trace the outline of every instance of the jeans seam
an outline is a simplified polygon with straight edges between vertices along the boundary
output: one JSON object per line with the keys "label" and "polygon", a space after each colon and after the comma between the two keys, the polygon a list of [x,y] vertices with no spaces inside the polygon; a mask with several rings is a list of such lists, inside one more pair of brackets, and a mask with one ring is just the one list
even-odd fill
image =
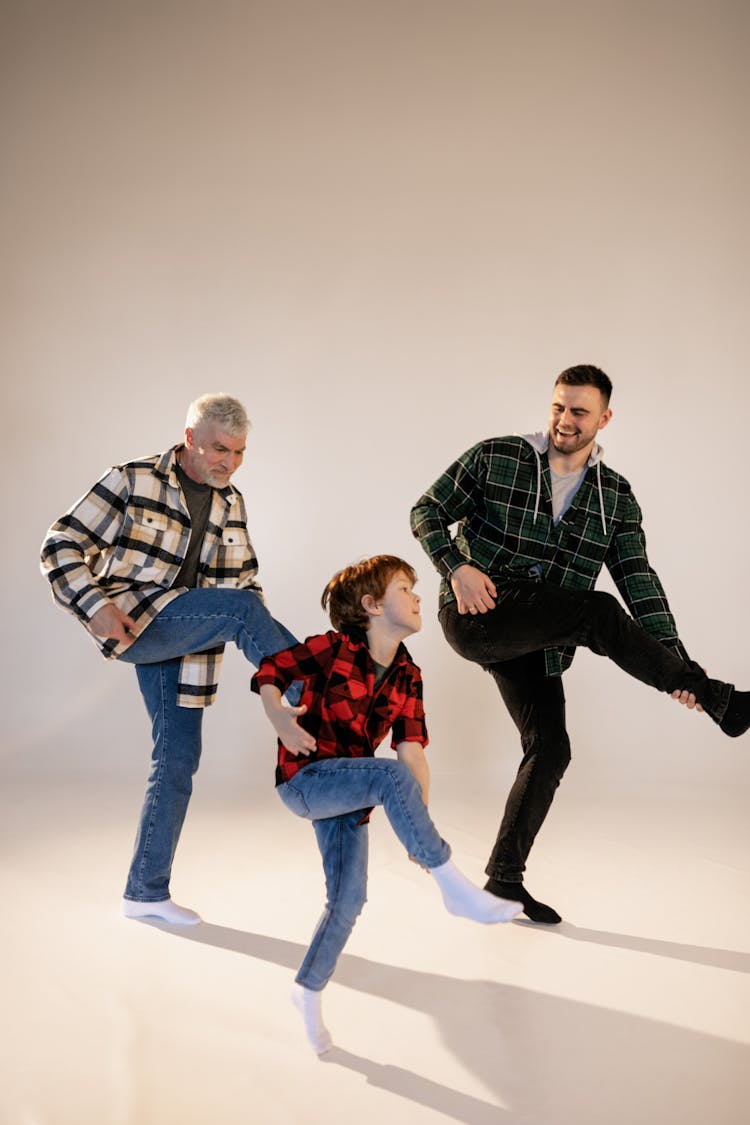
{"label": "jeans seam", "polygon": [[[516,832],[525,800],[533,774],[537,768],[539,760],[539,754],[535,752],[531,763],[531,767],[526,776],[516,807],[516,811],[512,821],[508,826],[505,834],[503,854],[497,857],[499,865],[503,863],[512,847],[517,845]],[[503,874],[499,867],[491,872],[488,868],[487,873],[492,877],[502,880]],[[519,856],[522,867],[524,861]]]}
{"label": "jeans seam", "polygon": [[[277,644],[284,648],[295,642],[293,638],[289,640],[284,634],[284,628],[269,614],[268,622],[264,622],[257,631],[247,619],[248,614],[229,610],[218,612],[169,614],[169,605],[154,620],[151,627],[158,626],[150,636],[158,635],[159,618],[163,616],[164,627],[178,626],[182,623],[209,622],[220,629],[231,625],[232,636],[223,640],[214,640],[207,646],[211,648],[231,641],[242,652],[251,664],[257,667],[267,650],[273,652],[278,651]],[[267,628],[275,628],[276,638],[262,649],[259,646],[259,640]],[[162,661],[152,659],[140,663],[158,663]],[[196,651],[209,651],[205,646]],[[252,651],[252,658],[248,653],[247,649]]]}
{"label": "jeans seam", "polygon": [[418,838],[418,833],[413,821],[405,805],[402,791],[403,787],[402,780],[397,771],[392,772],[388,771],[386,775],[389,780],[393,782],[403,817],[408,823],[415,841],[419,844],[419,850],[421,854],[415,854],[416,859],[428,866],[427,859],[424,848]]}
{"label": "jeans seam", "polygon": [[[321,944],[333,919],[335,905],[338,899],[341,882],[342,860],[342,845],[341,840],[342,826],[339,822],[337,826],[336,851],[336,872],[335,885],[332,893],[327,896],[326,908],[305,956],[305,960],[309,959],[314,962]],[[314,966],[308,965],[305,976],[307,980],[312,969],[314,973]],[[298,981],[304,984],[303,980]]]}
{"label": "jeans seam", "polygon": [[[377,763],[377,758],[361,758],[353,759],[341,758],[335,760],[342,763],[341,768],[349,768],[349,762],[361,762],[367,764],[354,767],[358,770],[365,768],[369,770],[376,769],[377,778],[380,782],[380,794],[382,802],[383,777],[391,781],[395,781],[394,791],[404,820],[408,825],[415,841],[420,847],[421,856],[415,854],[415,858],[427,865],[427,858],[420,835],[410,815],[404,802],[402,781],[397,772],[381,768]],[[314,770],[314,766],[310,765],[308,769]],[[315,775],[319,775],[320,771],[315,771]],[[383,763],[384,767],[390,763]],[[430,812],[426,810],[428,817]]]}
{"label": "jeans seam", "polygon": [[[160,709],[162,720],[162,736],[163,744],[156,781],[154,786],[153,797],[149,817],[149,821],[138,871],[137,883],[139,894],[143,895],[143,873],[147,865],[161,791],[163,773],[166,766],[166,762],[168,739],[168,717],[164,671],[162,667],[159,671]],[[141,898],[140,901],[148,901]]]}
{"label": "jeans seam", "polygon": [[421,863],[429,867],[428,859],[423,842],[405,803],[403,793],[403,782],[398,770],[394,771],[388,770],[385,774],[388,783],[393,785],[403,818],[408,823],[413,837],[418,846],[419,854],[415,851],[414,856]]}
{"label": "jeans seam", "polygon": [[[305,819],[310,819],[309,815],[310,811],[306,801],[298,786],[293,785],[293,777],[283,784],[288,787],[288,792],[295,794],[304,807],[304,813],[294,815],[299,815]],[[289,810],[293,812],[295,810]]]}

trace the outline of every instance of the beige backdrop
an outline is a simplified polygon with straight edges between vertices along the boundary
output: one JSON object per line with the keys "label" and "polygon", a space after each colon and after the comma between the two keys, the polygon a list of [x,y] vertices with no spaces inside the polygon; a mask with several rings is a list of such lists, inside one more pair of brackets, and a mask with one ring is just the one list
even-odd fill
{"label": "beige backdrop", "polygon": [[[186,403],[204,390],[227,390],[245,401],[254,423],[248,458],[239,474],[271,609],[302,635],[324,627],[318,594],[333,570],[364,553],[401,552],[419,568],[427,624],[410,648],[424,668],[437,777],[471,766],[501,788],[516,764],[515,736],[487,677],[452,655],[434,623],[438,578],[408,530],[409,506],[453,458],[482,436],[543,427],[554,374],[574,362],[597,362],[615,381],[614,419],[603,440],[609,462],[631,480],[644,509],[652,560],[664,581],[687,647],[716,674],[747,683],[746,347],[748,294],[747,5],[741,2],[494,0],[183,0],[5,0],[2,9],[3,222],[3,507],[6,523],[3,598],[4,769],[51,773],[101,772],[102,784],[124,772],[140,794],[149,734],[131,668],[106,665],[76,622],[54,609],[36,563],[44,529],[114,461],[161,450],[181,436]],[[668,786],[677,769],[685,783],[732,785],[745,769],[746,752],[698,719],[584,652],[567,678],[576,765],[569,787]],[[228,775],[271,785],[272,741],[246,688],[246,669],[234,653],[210,722],[202,785],[225,785]]]}

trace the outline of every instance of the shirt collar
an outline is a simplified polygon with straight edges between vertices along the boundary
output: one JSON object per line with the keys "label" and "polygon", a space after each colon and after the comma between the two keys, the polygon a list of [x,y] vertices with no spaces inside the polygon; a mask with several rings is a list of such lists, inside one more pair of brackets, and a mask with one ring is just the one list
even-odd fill
{"label": "shirt collar", "polygon": [[[362,627],[354,625],[341,630],[342,634],[348,642],[351,648],[359,650],[364,649],[371,658],[367,644],[367,631]],[[403,642],[400,642],[391,665],[409,662],[411,659],[410,655]]]}
{"label": "shirt collar", "polygon": [[[154,473],[170,486],[176,489],[180,487],[177,472],[177,454],[184,447],[184,443],[178,443],[159,456],[154,467]],[[223,498],[228,505],[238,502],[240,494],[231,483],[221,488],[214,488],[214,492]]]}

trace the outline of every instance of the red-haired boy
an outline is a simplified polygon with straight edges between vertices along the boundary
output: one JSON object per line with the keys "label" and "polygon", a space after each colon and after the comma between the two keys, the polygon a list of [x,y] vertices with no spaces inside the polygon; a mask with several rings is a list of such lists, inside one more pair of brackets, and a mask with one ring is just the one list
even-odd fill
{"label": "red-haired boy", "polygon": [[[420,599],[412,590],[417,577],[409,564],[396,556],[379,555],[341,570],[327,585],[321,598],[335,629],[263,659],[252,683],[279,738],[276,781],[282,802],[296,815],[312,820],[323,861],[327,891],[327,904],[295,980],[294,1002],[303,1015],[307,1037],[318,1054],[328,1050],[332,1042],[321,1016],[321,992],[329,980],[366,898],[369,811],[380,804],[410,857],[434,876],[449,912],[483,923],[507,922],[522,910],[522,904],[495,897],[471,883],[452,863],[449,845],[441,838],[427,811],[429,771],[423,750],[427,742],[420,673],[402,642],[421,628]],[[282,706],[281,697],[293,681],[303,681],[299,707]],[[397,760],[374,757],[375,749],[390,729]]]}

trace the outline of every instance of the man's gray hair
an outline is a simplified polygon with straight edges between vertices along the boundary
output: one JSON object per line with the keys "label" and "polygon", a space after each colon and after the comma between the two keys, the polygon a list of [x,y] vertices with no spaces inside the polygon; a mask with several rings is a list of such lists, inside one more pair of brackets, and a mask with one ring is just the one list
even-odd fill
{"label": "man's gray hair", "polygon": [[188,408],[186,422],[186,428],[194,429],[204,422],[215,422],[225,432],[234,436],[242,436],[249,430],[250,424],[245,408],[237,399],[222,393],[215,393],[201,396],[192,402]]}

